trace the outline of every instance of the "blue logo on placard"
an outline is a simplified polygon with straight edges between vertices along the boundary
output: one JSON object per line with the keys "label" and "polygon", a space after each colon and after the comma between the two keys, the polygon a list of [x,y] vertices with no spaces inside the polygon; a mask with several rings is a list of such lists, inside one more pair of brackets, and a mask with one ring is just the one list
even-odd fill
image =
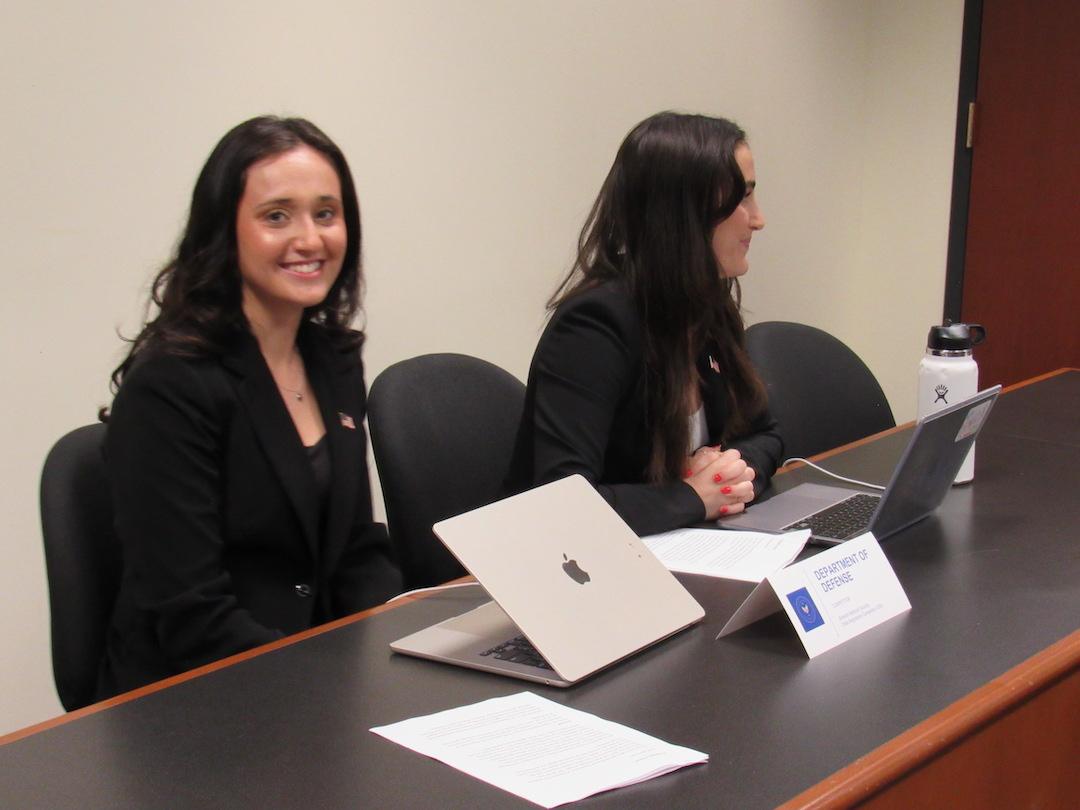
{"label": "blue logo on placard", "polygon": [[805,587],[786,595],[799,619],[805,631],[809,631],[824,624],[824,621],[814,602]]}

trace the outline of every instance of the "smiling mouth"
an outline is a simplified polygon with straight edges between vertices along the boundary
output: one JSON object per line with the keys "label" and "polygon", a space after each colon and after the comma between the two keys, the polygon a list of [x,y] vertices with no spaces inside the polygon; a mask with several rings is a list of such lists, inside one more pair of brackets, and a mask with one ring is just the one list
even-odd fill
{"label": "smiling mouth", "polygon": [[288,273],[300,276],[311,276],[317,274],[321,269],[324,263],[321,259],[316,261],[285,263],[278,265]]}

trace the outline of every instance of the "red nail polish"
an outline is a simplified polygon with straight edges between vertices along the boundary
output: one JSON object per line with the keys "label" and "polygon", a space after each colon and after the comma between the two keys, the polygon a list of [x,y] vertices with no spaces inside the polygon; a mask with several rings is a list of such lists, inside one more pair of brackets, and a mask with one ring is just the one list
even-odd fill
{"label": "red nail polish", "polygon": [[718,473],[713,476],[713,480],[715,483],[719,483],[723,481],[723,476]]}
{"label": "red nail polish", "polygon": [[727,506],[722,506],[720,509],[720,513],[723,514],[727,514],[729,510]]}
{"label": "red nail polish", "polygon": [[732,487],[730,486],[726,486],[721,489],[722,494],[730,494],[732,491]]}

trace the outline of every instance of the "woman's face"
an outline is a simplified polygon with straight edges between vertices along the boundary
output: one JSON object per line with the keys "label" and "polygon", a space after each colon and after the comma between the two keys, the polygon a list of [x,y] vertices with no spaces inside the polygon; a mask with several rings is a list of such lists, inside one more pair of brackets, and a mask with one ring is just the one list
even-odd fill
{"label": "woman's face", "polygon": [[247,169],[244,191],[237,208],[236,232],[243,310],[249,321],[268,325],[283,318],[299,317],[304,309],[322,303],[339,275],[347,245],[347,229],[343,216],[340,181],[334,167],[324,155],[308,146],[303,145],[256,162]]}
{"label": "woman's face", "polygon": [[747,144],[739,144],[734,153],[736,161],[742,172],[746,187],[746,195],[730,216],[716,225],[711,238],[711,246],[722,275],[731,278],[744,275],[750,269],[747,256],[753,233],[762,229],[766,223],[755,197],[756,179],[752,154]]}

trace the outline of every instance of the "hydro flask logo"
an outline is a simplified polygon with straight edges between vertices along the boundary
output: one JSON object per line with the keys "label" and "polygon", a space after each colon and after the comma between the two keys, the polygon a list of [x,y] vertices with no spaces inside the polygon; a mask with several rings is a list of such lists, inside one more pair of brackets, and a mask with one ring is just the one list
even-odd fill
{"label": "hydro flask logo", "polygon": [[944,385],[937,385],[934,390],[937,396],[933,404],[940,402],[944,402],[945,404],[949,404],[946,398],[948,391],[948,387]]}

